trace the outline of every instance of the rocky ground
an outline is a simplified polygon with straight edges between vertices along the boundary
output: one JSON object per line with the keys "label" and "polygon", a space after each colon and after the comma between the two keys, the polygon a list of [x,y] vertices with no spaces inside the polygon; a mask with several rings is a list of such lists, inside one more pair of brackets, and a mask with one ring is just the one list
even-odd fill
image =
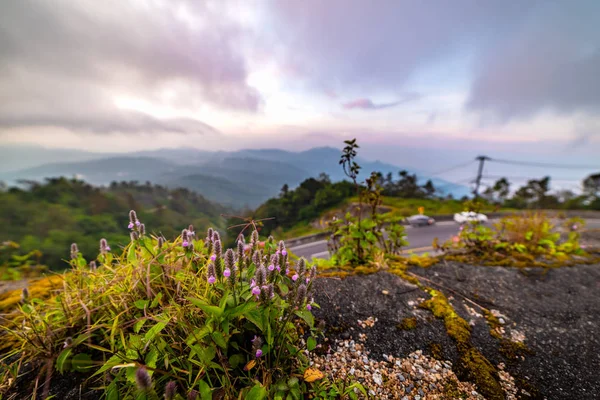
{"label": "rocky ground", "polygon": [[[600,363],[600,264],[558,268],[549,270],[474,266],[455,263],[442,263],[428,268],[414,268],[409,270],[422,284],[443,292],[458,315],[471,325],[471,343],[495,368],[493,375],[503,390],[505,398],[566,399],[600,399],[600,380],[597,375]],[[322,343],[322,355],[314,359],[315,364],[333,376],[353,376],[365,384],[377,399],[399,399],[483,398],[470,373],[459,367],[460,354],[456,342],[449,337],[444,321],[418,306],[431,296],[418,287],[389,272],[381,272],[371,275],[319,279],[315,300],[321,307],[314,315],[326,323],[328,340]],[[583,239],[589,247],[598,240],[599,234],[589,234]]]}

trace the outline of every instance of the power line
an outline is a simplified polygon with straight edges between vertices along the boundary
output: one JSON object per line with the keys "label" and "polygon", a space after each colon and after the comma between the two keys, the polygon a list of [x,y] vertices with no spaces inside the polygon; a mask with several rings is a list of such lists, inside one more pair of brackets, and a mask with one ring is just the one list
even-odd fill
{"label": "power line", "polygon": [[568,165],[564,164],[544,163],[523,161],[511,160],[491,158],[489,161],[499,163],[516,165],[536,167],[549,168],[577,169],[600,169],[600,166],[582,165]]}
{"label": "power line", "polygon": [[435,173],[424,173],[429,177],[431,177],[444,174],[455,170],[461,168],[465,167],[472,164],[474,160],[470,160],[470,161],[453,166]]}

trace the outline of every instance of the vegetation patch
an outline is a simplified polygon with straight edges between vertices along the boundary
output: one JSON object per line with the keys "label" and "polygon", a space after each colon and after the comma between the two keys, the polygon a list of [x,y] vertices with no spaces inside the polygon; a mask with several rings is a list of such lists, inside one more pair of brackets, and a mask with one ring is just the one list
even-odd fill
{"label": "vegetation patch", "polygon": [[[199,238],[191,225],[172,243],[159,236],[149,236],[133,210],[129,222],[131,241],[119,255],[112,252],[106,240],[100,240],[100,253],[96,259],[88,262],[74,243],[71,247],[71,269],[61,277],[52,277],[33,284],[15,299],[14,292],[4,300],[7,307],[17,305],[14,318],[4,320],[4,328],[14,347],[4,358],[0,373],[4,381],[22,388],[27,387],[27,382],[19,378],[23,365],[31,365],[38,374],[34,380],[44,399],[48,396],[52,379],[56,374],[81,373],[87,377],[86,387],[99,389],[108,398],[179,398],[175,394],[192,398],[299,399],[306,395],[321,398],[357,397],[353,389],[364,390],[359,384],[344,384],[340,393],[336,383],[324,379],[320,371],[308,368],[308,353],[316,348],[319,334],[310,309],[319,306],[312,301],[313,282],[317,274],[316,267],[309,268],[302,258],[291,265],[284,244],[269,238],[263,248],[259,247],[258,232],[253,230],[249,244],[240,235],[235,249],[223,250],[219,234],[210,228],[205,239]],[[58,282],[62,288],[51,300],[42,300]]]}
{"label": "vegetation patch", "polygon": [[406,317],[408,318],[403,318],[403,319],[400,323],[396,325],[398,329],[405,330],[411,330],[415,329],[417,325],[417,321],[416,317]]}

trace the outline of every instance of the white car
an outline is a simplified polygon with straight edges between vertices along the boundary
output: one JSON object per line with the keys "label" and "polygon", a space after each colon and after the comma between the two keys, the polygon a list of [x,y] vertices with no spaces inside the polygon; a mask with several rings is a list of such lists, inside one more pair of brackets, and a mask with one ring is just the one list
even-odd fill
{"label": "white car", "polygon": [[483,214],[470,211],[471,212],[463,212],[454,214],[454,221],[460,224],[464,224],[470,222],[486,223],[488,219],[487,216]]}
{"label": "white car", "polygon": [[435,224],[435,220],[433,218],[423,215],[414,215],[407,218],[408,223],[412,226],[427,226]]}

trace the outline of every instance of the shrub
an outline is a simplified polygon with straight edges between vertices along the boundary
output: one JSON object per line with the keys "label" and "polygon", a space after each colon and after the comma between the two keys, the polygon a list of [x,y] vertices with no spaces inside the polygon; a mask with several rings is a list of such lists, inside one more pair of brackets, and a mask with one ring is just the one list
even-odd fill
{"label": "shrub", "polygon": [[345,265],[358,266],[385,260],[385,256],[398,254],[403,246],[407,244],[401,216],[395,216],[391,214],[382,214],[377,211],[382,203],[381,188],[378,174],[374,171],[366,181],[366,185],[363,189],[356,180],[361,168],[355,161],[357,145],[355,139],[344,142],[346,146],[343,151],[340,162],[346,175],[353,180],[359,199],[358,207],[354,212],[348,212],[343,219],[334,219],[329,226],[331,233],[328,247],[332,255],[332,264],[337,265]]}
{"label": "shrub", "polygon": [[[226,398],[260,399],[268,397],[297,399],[310,390],[307,381],[298,381],[308,363],[308,353],[316,347],[316,333],[311,308],[316,307],[311,296],[317,267],[308,268],[303,258],[291,266],[283,242],[276,243],[270,237],[260,249],[258,232],[254,231],[248,244],[240,235],[236,248],[223,251],[219,234],[210,228],[206,238],[199,238],[191,225],[173,242],[146,234],[146,229],[132,210],[130,216],[131,242],[120,255],[113,253],[105,239],[101,240],[99,257],[88,264],[74,243],[71,248],[71,270],[64,275],[64,287],[52,300],[46,301],[24,296],[18,312],[6,329],[20,344],[8,357],[20,354],[19,360],[0,373],[16,378],[16,367],[30,361],[49,382],[54,372],[80,371],[88,375],[91,383],[104,390],[106,398],[178,398],[173,393],[209,400],[214,393]],[[44,398],[48,393],[49,385],[45,385]]]}
{"label": "shrub", "polygon": [[446,243],[443,248],[450,251],[451,256],[459,255],[475,258],[479,260],[506,265],[517,264],[521,262],[530,262],[530,266],[542,265],[546,262],[561,262],[569,260],[573,256],[586,256],[579,243],[579,231],[583,226],[584,222],[580,219],[573,219],[563,222],[567,234],[561,234],[556,228],[552,222],[544,213],[536,212],[530,212],[526,214],[504,217],[497,223],[492,228],[478,223],[471,223],[463,226],[458,236],[451,242]]}

